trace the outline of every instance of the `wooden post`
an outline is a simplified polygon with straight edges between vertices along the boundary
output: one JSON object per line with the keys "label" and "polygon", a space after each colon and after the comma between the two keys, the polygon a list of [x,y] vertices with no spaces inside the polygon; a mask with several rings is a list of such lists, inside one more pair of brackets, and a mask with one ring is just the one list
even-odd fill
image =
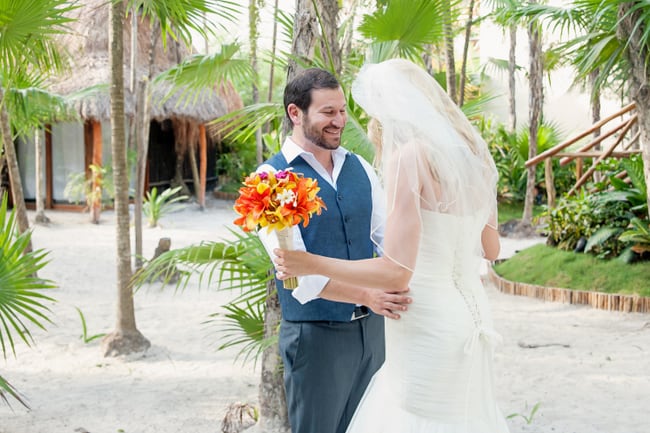
{"label": "wooden post", "polygon": [[552,166],[552,158],[545,159],[545,181],[547,196],[547,202],[549,209],[555,208],[556,200],[556,191],[554,185],[554,178]]}
{"label": "wooden post", "polygon": [[583,160],[582,158],[578,158],[576,161],[576,179],[578,179],[582,178],[583,174]]}
{"label": "wooden post", "polygon": [[53,209],[53,171],[52,148],[52,135],[51,131],[52,125],[48,124],[44,126],[45,136],[45,207],[49,209]]}
{"label": "wooden post", "polygon": [[199,192],[197,196],[199,200],[199,204],[201,209],[205,209],[206,176],[207,178],[207,146],[206,131],[205,124],[199,124],[199,139],[200,165],[199,169],[200,183]]}
{"label": "wooden post", "polygon": [[[101,129],[101,123],[95,120],[91,120],[91,134],[92,142],[91,163],[97,167],[101,167],[103,162],[102,159],[102,146],[103,148]],[[92,219],[93,223],[98,223],[100,218],[102,197],[102,184],[101,173],[96,171],[92,173],[92,188],[93,194],[96,194],[95,199],[93,200],[91,209]]]}

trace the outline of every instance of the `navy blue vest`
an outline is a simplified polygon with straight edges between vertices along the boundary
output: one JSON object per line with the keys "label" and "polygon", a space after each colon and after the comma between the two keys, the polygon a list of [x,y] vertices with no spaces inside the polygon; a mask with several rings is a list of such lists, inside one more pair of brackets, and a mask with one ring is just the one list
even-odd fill
{"label": "navy blue vest", "polygon": [[[363,166],[356,156],[348,153],[337,181],[337,191],[311,167],[302,157],[298,157],[289,164],[280,152],[265,162],[278,170],[291,166],[295,173],[300,173],[307,177],[317,179],[320,188],[319,195],[323,200],[327,208],[321,215],[314,215],[305,229],[301,223],[299,227],[307,250],[320,255],[350,260],[372,258],[374,249],[370,238],[372,207],[372,194],[370,181]],[[284,320],[293,321],[350,321],[354,308],[354,304],[329,301],[322,299],[316,299],[302,305],[292,295],[290,290],[284,288],[282,282],[276,279],[279,299]]]}

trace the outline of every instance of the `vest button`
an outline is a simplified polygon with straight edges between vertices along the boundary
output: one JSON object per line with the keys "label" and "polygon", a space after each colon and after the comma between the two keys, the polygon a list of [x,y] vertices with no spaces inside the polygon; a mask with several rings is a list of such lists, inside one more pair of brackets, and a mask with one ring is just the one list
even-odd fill
{"label": "vest button", "polygon": [[347,243],[349,244],[347,245],[352,245],[352,240],[350,239],[348,239]]}
{"label": "vest button", "polygon": [[344,220],[346,223],[350,221],[350,217],[349,216],[345,216],[344,219]]}
{"label": "vest button", "polygon": [[340,194],[338,195],[337,196],[337,200],[339,200],[339,201],[343,199],[342,195]]}

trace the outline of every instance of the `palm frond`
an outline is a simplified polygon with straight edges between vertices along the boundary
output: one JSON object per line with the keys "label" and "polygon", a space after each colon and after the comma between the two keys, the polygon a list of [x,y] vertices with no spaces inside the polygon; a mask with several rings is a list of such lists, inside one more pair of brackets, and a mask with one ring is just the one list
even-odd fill
{"label": "palm frond", "polygon": [[639,190],[641,196],[646,196],[647,190],[647,186],[644,173],[643,162],[642,158],[629,158],[627,159],[622,159],[621,163],[631,181],[632,185]]}
{"label": "palm frond", "polygon": [[178,269],[182,269],[180,278],[176,282],[176,289],[185,288],[191,277],[198,276],[199,286],[216,280],[218,284],[212,286],[222,290],[239,290],[240,294],[223,307],[227,313],[213,313],[208,323],[219,322],[221,338],[226,340],[218,348],[222,349],[238,345],[244,345],[237,357],[244,355],[244,362],[256,358],[273,342],[273,338],[264,338],[264,315],[267,296],[267,285],[273,278],[273,266],[259,237],[253,233],[244,233],[230,230],[235,239],[222,242],[206,242],[193,246],[166,252],[146,264],[134,277],[133,286],[138,287],[156,279],[162,279],[163,283],[168,282],[170,275]]}
{"label": "palm frond", "polygon": [[53,70],[61,70],[64,65],[63,58],[53,38],[66,31],[66,25],[72,21],[69,17],[69,12],[80,6],[66,0],[24,0],[20,1],[6,0],[0,0],[0,29],[0,69],[4,80],[11,80],[16,72],[29,70],[34,68],[42,73]]}
{"label": "palm frond", "polygon": [[127,4],[127,10],[139,10],[142,15],[159,21],[162,33],[164,45],[169,34],[174,40],[180,37],[189,43],[192,39],[192,32],[197,32],[202,38],[215,33],[215,26],[204,19],[207,14],[212,14],[229,22],[236,23],[242,7],[238,2],[229,0],[130,0]]}
{"label": "palm frond", "polygon": [[619,236],[619,239],[624,242],[627,242],[645,245],[650,251],[650,223],[644,221],[638,218],[633,218],[630,223],[630,227]]}
{"label": "palm frond", "polygon": [[29,409],[29,407],[26,402],[26,401],[22,399],[16,388],[14,387],[1,376],[0,377],[0,399],[10,406],[10,402],[7,395],[14,398],[26,408]]}
{"label": "palm frond", "polygon": [[9,349],[15,354],[15,334],[29,346],[34,342],[29,328],[30,324],[44,330],[44,323],[51,322],[47,314],[50,310],[44,302],[54,302],[54,299],[42,293],[42,290],[52,289],[56,287],[52,281],[39,278],[35,275],[47,264],[46,258],[48,253],[42,250],[25,253],[26,248],[31,238],[31,232],[18,233],[15,217],[15,211],[8,212],[7,206],[8,198],[4,193],[0,207],[0,345],[5,358]]}
{"label": "palm frond", "polygon": [[218,95],[219,90],[215,83],[256,79],[253,69],[248,60],[235,58],[240,49],[239,44],[223,44],[220,51],[209,55],[196,55],[171,68],[164,71],[154,78],[154,82],[165,82],[171,85],[164,98],[169,98],[180,92],[178,103],[188,104],[197,102],[202,98],[212,98]]}
{"label": "palm frond", "polygon": [[590,236],[585,247],[584,252],[586,253],[590,251],[595,247],[601,245],[606,241],[611,238],[621,233],[622,229],[619,227],[613,227],[605,226],[607,227],[602,227]]}
{"label": "palm frond", "polygon": [[230,347],[243,345],[236,357],[244,356],[243,362],[245,363],[250,359],[257,359],[263,351],[265,346],[260,344],[264,339],[264,303],[257,303],[245,302],[239,303],[231,302],[223,307],[227,313],[216,313],[211,315],[212,319],[206,323],[215,323],[220,331],[222,343],[219,345],[218,350],[222,350]]}
{"label": "palm frond", "polygon": [[222,138],[238,141],[245,141],[256,133],[254,132],[268,123],[278,121],[284,117],[284,109],[281,103],[259,103],[248,105],[241,109],[229,113],[214,120],[211,123],[219,126],[220,133],[224,134]]}
{"label": "palm frond", "polygon": [[384,8],[377,9],[373,14],[365,15],[358,30],[363,36],[378,42],[398,41],[400,53],[407,57],[413,48],[421,49],[425,44],[434,44],[442,40],[444,35],[443,31],[444,9],[449,6],[453,12],[450,18],[457,17],[458,10],[456,1],[449,2],[425,0],[393,0]]}
{"label": "palm frond", "polygon": [[17,136],[24,136],[31,133],[33,129],[56,120],[69,120],[77,118],[76,114],[72,109],[67,98],[45,90],[42,78],[34,75],[17,73],[12,83],[12,87],[7,89],[5,102],[10,116],[12,126]]}
{"label": "palm frond", "polygon": [[181,276],[176,282],[176,289],[185,289],[191,278],[196,276],[199,280],[199,285],[209,284],[218,279],[220,289],[241,290],[255,286],[264,286],[271,277],[268,275],[272,265],[264,248],[256,234],[247,233],[241,234],[231,230],[236,239],[222,242],[203,242],[198,245],[192,245],[184,248],[171,250],[146,263],[141,270],[134,275],[133,283],[135,287],[140,287],[147,283],[158,280],[162,281],[163,285],[168,283],[171,270],[177,269],[181,270]]}

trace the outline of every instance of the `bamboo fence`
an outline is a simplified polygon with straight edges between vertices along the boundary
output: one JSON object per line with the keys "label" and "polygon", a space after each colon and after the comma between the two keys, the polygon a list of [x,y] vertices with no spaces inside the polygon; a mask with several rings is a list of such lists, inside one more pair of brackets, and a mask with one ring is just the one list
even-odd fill
{"label": "bamboo fence", "polygon": [[612,294],[593,291],[581,291],[562,288],[548,287],[506,280],[497,274],[492,267],[488,267],[488,279],[500,291],[507,294],[537,298],[545,301],[581,305],[587,305],[599,309],[611,311],[643,313],[650,313],[650,298],[636,295]]}

